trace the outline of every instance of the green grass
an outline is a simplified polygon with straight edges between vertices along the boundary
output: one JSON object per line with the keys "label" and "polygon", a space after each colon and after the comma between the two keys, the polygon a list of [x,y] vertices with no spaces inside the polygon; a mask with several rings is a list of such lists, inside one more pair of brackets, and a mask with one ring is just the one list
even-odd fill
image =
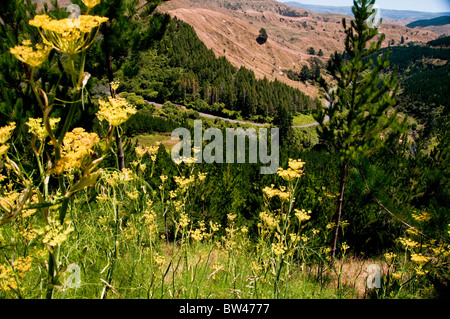
{"label": "green grass", "polygon": [[170,151],[173,146],[177,143],[178,143],[178,140],[173,140],[172,141],[170,132],[168,133],[154,133],[144,134],[138,135],[133,138],[133,142],[137,141],[139,145],[141,145],[145,147],[155,146],[159,143],[161,143],[165,146],[166,150]]}
{"label": "green grass", "polygon": [[303,125],[310,124],[316,122],[312,115],[299,114],[294,117],[293,118],[293,125]]}

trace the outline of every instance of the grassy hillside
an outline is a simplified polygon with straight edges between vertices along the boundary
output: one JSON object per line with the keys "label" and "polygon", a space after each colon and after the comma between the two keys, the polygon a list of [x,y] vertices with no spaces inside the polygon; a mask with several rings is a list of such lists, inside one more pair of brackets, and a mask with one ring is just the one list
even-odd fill
{"label": "grassy hillside", "polygon": [[450,16],[443,16],[435,18],[434,19],[420,20],[407,24],[406,26],[410,28],[420,27],[437,26],[443,25],[450,24]]}

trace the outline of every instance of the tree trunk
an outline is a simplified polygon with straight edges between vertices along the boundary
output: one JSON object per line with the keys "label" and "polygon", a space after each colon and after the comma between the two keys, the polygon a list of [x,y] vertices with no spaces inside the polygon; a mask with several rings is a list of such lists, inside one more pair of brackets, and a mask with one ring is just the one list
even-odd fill
{"label": "tree trunk", "polygon": [[346,162],[345,161],[342,165],[341,169],[340,190],[338,201],[337,209],[335,217],[335,230],[333,236],[331,250],[331,263],[333,263],[335,257],[339,232],[340,221],[341,219],[343,202],[344,198],[344,193],[347,179],[348,163]]}

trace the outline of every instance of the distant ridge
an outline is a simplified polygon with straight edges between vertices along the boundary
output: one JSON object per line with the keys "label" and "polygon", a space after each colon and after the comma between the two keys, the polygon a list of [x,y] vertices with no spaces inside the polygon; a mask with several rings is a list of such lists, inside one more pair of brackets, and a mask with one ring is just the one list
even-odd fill
{"label": "distant ridge", "polygon": [[[382,7],[382,17],[385,19],[391,19],[400,20],[404,19],[415,20],[419,20],[432,19],[444,16],[450,16],[450,12],[444,12],[436,13],[415,11],[405,10],[397,10],[383,9]],[[305,4],[293,1],[280,1],[290,6],[295,7],[302,8],[318,13],[339,14],[343,14],[352,16],[351,6],[329,6],[317,5]]]}
{"label": "distant ridge", "polygon": [[438,18],[423,20],[419,20],[411,23],[407,25],[406,26],[410,28],[420,27],[437,26],[445,25],[450,24],[450,16],[443,16]]}

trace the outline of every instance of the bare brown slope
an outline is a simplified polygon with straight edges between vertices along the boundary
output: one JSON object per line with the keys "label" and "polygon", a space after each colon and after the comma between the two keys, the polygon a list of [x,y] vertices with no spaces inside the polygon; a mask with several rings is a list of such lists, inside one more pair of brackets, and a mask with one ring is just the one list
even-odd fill
{"label": "bare brown slope", "polygon": [[[272,0],[248,0],[244,1],[228,0],[171,0],[162,5],[159,10],[188,23],[194,27],[199,38],[218,56],[225,56],[236,67],[244,66],[254,71],[258,78],[266,77],[271,80],[277,79],[300,89],[311,96],[316,96],[318,89],[313,86],[289,80],[282,70],[289,70],[300,71],[303,65],[308,64],[308,60],[311,56],[305,51],[310,47],[314,47],[317,53],[321,48],[324,53],[323,62],[334,52],[343,50],[345,37],[341,23],[342,15],[316,14],[304,9],[292,8]],[[433,32],[412,30],[404,26],[388,24],[384,24],[379,31],[386,34],[385,46],[392,40],[399,44],[403,35],[406,42],[414,41],[421,42],[426,42],[438,37]],[[259,31],[263,26],[269,35],[268,41],[260,46],[256,41]],[[298,15],[293,17],[288,15]]]}

